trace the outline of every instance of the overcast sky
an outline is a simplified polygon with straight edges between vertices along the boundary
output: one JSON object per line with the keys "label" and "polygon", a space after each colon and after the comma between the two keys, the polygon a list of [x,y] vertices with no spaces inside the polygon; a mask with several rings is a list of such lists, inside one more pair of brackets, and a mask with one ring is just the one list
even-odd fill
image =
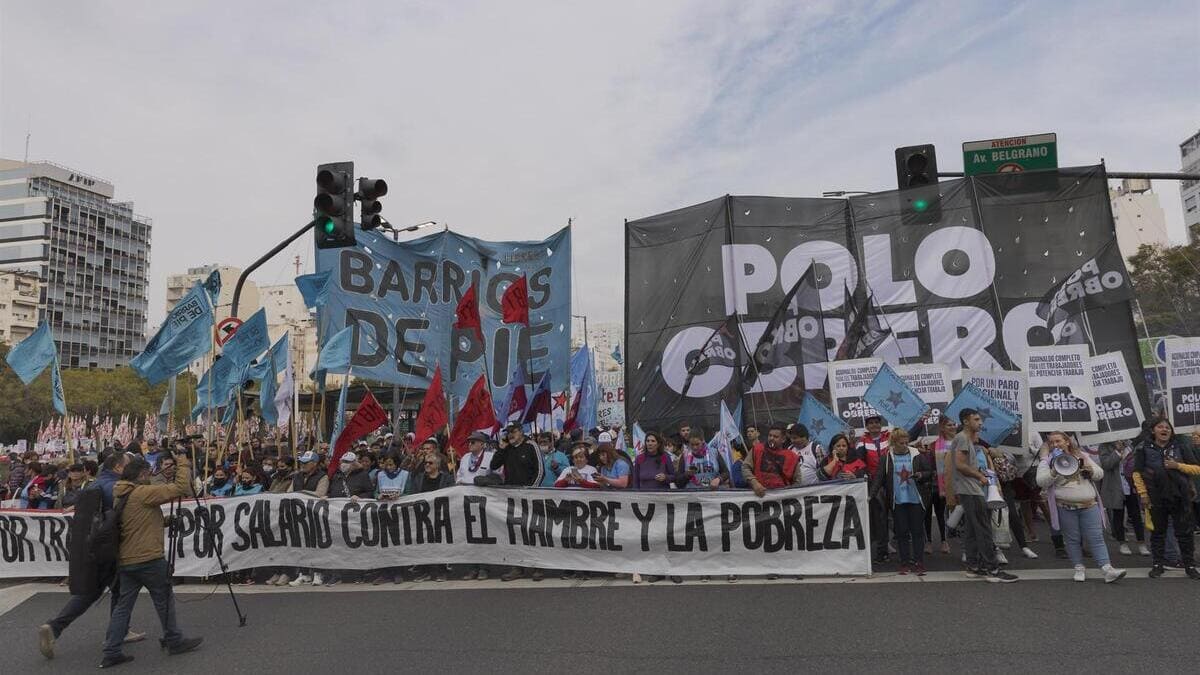
{"label": "overcast sky", "polygon": [[[574,218],[575,312],[614,321],[623,315],[623,219],[647,216],[729,193],[816,197],[825,189],[894,189],[893,148],[933,141],[943,170],[960,171],[962,141],[1049,131],[1058,132],[1060,165],[1090,164],[1103,157],[1111,170],[1179,171],[1179,143],[1200,127],[1200,4],[1194,2],[712,2],[470,2],[124,1],[0,0],[0,156],[20,160],[30,133],[30,159],[48,159],[114,181],[118,196],[154,220],[150,302],[152,327],[162,320],[166,275],[211,262],[244,266],[308,219],[316,163],[352,159],[359,174],[387,178],[384,216],[401,225],[436,219],[465,234],[492,239],[541,239]],[[311,237],[256,275],[259,284],[288,282],[293,254],[311,268]],[[1182,216],[1176,183],[1156,182],[1171,230],[1182,240]]]}

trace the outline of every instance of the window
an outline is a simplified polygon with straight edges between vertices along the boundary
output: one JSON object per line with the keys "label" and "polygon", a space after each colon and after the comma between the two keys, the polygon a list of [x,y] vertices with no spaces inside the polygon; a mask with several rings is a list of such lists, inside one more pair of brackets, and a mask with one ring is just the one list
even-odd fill
{"label": "window", "polygon": [[1187,198],[1184,203],[1186,212],[1191,212],[1196,211],[1198,207],[1198,195],[1193,195]]}

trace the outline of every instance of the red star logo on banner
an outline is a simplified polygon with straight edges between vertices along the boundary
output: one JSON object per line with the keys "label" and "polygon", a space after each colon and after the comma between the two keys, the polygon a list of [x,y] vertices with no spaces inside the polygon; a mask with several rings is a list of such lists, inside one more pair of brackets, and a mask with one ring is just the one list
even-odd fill
{"label": "red star logo on banner", "polygon": [[553,395],[553,408],[558,409],[560,408],[565,409],[569,400],[569,398],[566,392],[560,392]]}

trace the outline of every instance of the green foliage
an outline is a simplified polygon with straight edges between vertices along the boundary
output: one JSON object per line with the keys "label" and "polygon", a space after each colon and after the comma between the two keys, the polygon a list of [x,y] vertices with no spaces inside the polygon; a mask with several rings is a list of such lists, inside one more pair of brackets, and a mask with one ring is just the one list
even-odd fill
{"label": "green foliage", "polygon": [[[64,393],[69,413],[91,419],[93,415],[118,417],[123,414],[140,417],[156,414],[168,387],[166,382],[152,388],[129,367],[119,367],[111,371],[67,369],[62,371]],[[40,426],[57,415],[51,404],[49,368],[27,387],[5,363],[0,363],[0,396],[4,403],[0,408],[0,442],[10,444],[21,438],[33,441]],[[185,419],[195,398],[195,378],[189,373],[183,373],[177,380],[174,416],[176,420]],[[9,346],[0,344],[0,362],[8,354]]]}
{"label": "green foliage", "polygon": [[1200,246],[1200,238],[1194,237],[1189,245],[1169,247],[1142,245],[1136,254],[1128,259],[1129,269],[1147,329],[1152,336],[1170,335],[1191,336],[1200,334]]}

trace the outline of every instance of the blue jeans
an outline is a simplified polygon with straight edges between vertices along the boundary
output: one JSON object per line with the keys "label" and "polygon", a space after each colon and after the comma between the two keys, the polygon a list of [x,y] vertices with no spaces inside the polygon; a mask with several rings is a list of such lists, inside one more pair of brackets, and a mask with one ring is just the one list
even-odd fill
{"label": "blue jeans", "polygon": [[116,657],[122,655],[122,644],[128,632],[131,614],[142,586],[148,590],[163,628],[163,642],[169,646],[178,644],[183,637],[176,623],[175,602],[166,560],[160,558],[148,562],[120,567],[118,571],[120,592],[116,605],[112,612],[104,646],[104,657]]}
{"label": "blue jeans", "polygon": [[1111,564],[1104,536],[1102,516],[1099,505],[1085,509],[1067,509],[1060,506],[1058,511],[1059,524],[1070,560],[1076,566],[1083,566],[1082,540],[1086,538],[1092,557],[1100,567]]}

